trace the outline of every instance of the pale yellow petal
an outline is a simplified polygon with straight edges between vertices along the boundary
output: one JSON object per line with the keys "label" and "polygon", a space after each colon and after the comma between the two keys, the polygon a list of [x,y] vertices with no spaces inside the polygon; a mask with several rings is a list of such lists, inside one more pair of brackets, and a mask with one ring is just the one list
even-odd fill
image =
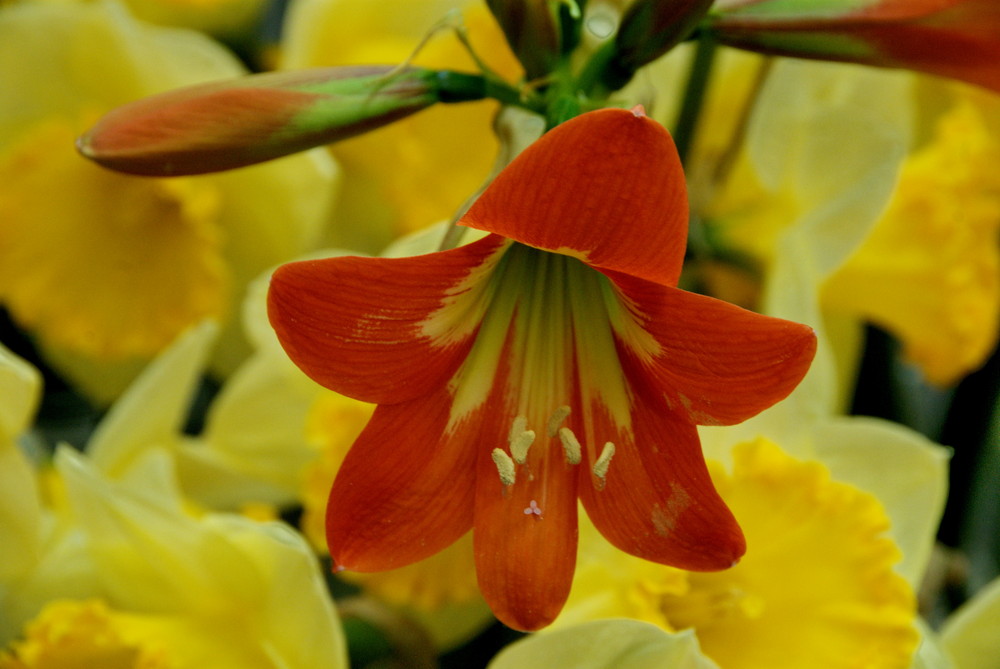
{"label": "pale yellow petal", "polygon": [[[12,439],[8,435],[0,434],[0,584],[7,583],[23,576],[24,572],[36,565],[42,546],[42,516],[38,487],[33,467]],[[3,586],[0,585],[0,607],[3,606]]]}
{"label": "pale yellow petal", "polygon": [[896,569],[915,590],[919,587],[928,563],[947,495],[948,481],[949,450],[932,442],[913,430],[892,422],[863,417],[836,417],[823,422],[815,431],[816,455],[829,469],[836,480],[848,483],[873,494],[883,506],[891,521],[889,534],[902,552],[902,560]]}
{"label": "pale yellow petal", "polygon": [[0,439],[5,438],[12,439],[26,429],[33,417],[41,395],[41,375],[31,364],[14,354],[0,342]]}
{"label": "pale yellow petal", "polygon": [[607,620],[587,623],[553,632],[534,635],[507,647],[490,663],[489,669],[550,669],[561,667],[581,669],[718,669],[717,665],[699,651],[697,638],[689,632],[669,634],[649,624],[631,620]]}
{"label": "pale yellow petal", "polygon": [[88,443],[88,453],[95,464],[113,479],[121,476],[139,455],[154,447],[173,449],[182,438],[182,431],[198,382],[203,374],[206,360],[217,333],[215,326],[207,322],[185,333],[150,364],[109,411],[95,430]]}
{"label": "pale yellow petal", "polygon": [[[80,523],[99,574],[107,603],[127,619],[129,638],[164,641],[179,666],[209,666],[227,669],[272,669],[277,666],[293,669],[346,666],[345,650],[339,624],[317,564],[303,539],[280,524],[261,524],[233,515],[204,516],[198,520],[141,492],[140,482],[134,479],[117,483],[106,480],[83,455],[62,449],[56,455],[57,467],[66,480],[70,503]],[[295,606],[288,607],[288,592],[295,592]]]}
{"label": "pale yellow petal", "polygon": [[948,618],[941,631],[941,643],[953,661],[955,669],[997,669],[1000,665],[1000,634],[998,634],[998,621],[1000,621],[1000,579],[996,579],[980,591],[969,601]]}

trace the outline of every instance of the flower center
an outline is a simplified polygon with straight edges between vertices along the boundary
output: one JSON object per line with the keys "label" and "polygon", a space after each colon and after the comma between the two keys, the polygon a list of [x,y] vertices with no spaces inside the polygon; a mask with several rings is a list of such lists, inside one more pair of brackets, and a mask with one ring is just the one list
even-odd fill
{"label": "flower center", "polygon": [[0,298],[19,322],[35,331],[51,344],[92,357],[115,358],[152,355],[176,337],[186,327],[205,318],[221,316],[228,298],[228,280],[218,222],[219,194],[204,181],[191,179],[142,179],[115,174],[87,162],[73,151],[74,130],[65,120],[41,121],[0,154],[0,208],[5,214],[0,236]]}
{"label": "flower center", "polygon": [[481,296],[486,304],[476,341],[464,365],[453,381],[455,396],[452,424],[486,401],[499,374],[506,375],[502,409],[508,412],[509,429],[492,448],[499,478],[505,487],[515,485],[520,469],[530,478],[537,465],[556,452],[572,466],[591,461],[595,485],[602,486],[615,451],[614,443],[598,435],[585,409],[597,401],[605,406],[619,425],[629,425],[629,402],[624,377],[619,363],[612,331],[611,311],[619,308],[619,301],[608,279],[579,260],[512,242],[498,261]]}
{"label": "flower center", "polygon": [[[735,669],[864,666],[874,668],[907,667],[919,638],[914,626],[915,598],[906,581],[893,570],[900,553],[887,535],[888,519],[877,499],[847,484],[833,481],[820,463],[796,461],[763,439],[734,448],[732,475],[713,465],[713,481],[746,533],[749,550],[741,562],[730,570],[710,573],[688,572],[647,562],[606,549],[594,529],[581,530],[581,551],[577,575],[566,614],[591,617],[625,616],[644,619],[671,630],[695,628],[702,650],[721,667]],[[608,583],[614,583],[617,597],[608,597]]]}
{"label": "flower center", "polygon": [[0,669],[82,669],[88,667],[99,667],[103,669],[167,669],[171,663],[164,647],[155,647],[148,642],[129,640],[128,635],[105,604],[97,600],[80,601],[53,601],[27,626],[23,640],[14,642],[8,651],[0,651]]}

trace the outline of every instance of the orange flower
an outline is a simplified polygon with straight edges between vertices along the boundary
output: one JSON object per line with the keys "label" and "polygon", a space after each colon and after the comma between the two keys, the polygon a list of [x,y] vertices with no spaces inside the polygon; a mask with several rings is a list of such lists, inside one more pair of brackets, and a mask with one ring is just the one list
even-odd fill
{"label": "orange flower", "polygon": [[269,317],[290,357],[316,381],[340,393],[380,405],[345,459],[332,488],[327,513],[327,539],[337,568],[374,572],[406,565],[439,551],[473,528],[478,584],[497,616],[512,627],[531,631],[551,622],[568,595],[576,555],[578,498],[601,533],[618,548],[639,557],[692,570],[719,570],[733,565],[746,550],[742,532],[709,480],[695,425],[739,423],[785,397],[806,373],[816,347],[810,327],[760,315],[676,287],[685,250],[688,212],[683,172],[668,133],[638,109],[592,111],[553,129],[506,168],[462,219],[464,225],[492,233],[468,246],[421,256],[395,259],[344,257],[287,264],[273,274],[269,295]]}
{"label": "orange flower", "polygon": [[994,0],[824,0],[798,3],[779,0],[720,0],[716,5],[712,28],[721,42],[742,48],[781,55],[853,62],[886,67],[900,67],[958,79],[1000,92],[1000,4]]}

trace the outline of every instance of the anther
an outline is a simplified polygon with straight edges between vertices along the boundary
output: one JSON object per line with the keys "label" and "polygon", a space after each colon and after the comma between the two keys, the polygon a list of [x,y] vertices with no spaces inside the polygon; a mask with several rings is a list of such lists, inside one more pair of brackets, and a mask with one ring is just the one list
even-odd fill
{"label": "anther", "polygon": [[513,457],[513,461],[519,464],[525,464],[528,451],[536,436],[534,431],[528,430],[522,432],[518,437],[511,441],[510,446],[511,454]]}
{"label": "anther", "polygon": [[492,458],[497,468],[501,482],[505,486],[512,486],[515,482],[515,467],[514,462],[508,454],[498,447],[492,450]]}
{"label": "anther", "polygon": [[548,420],[547,427],[547,433],[550,438],[556,437],[560,427],[564,420],[568,417],[571,412],[570,407],[565,405],[559,407],[553,412]]}
{"label": "anther", "polygon": [[604,446],[600,455],[593,465],[593,473],[601,482],[601,488],[604,485],[611,460],[615,452],[615,445],[611,442],[607,442]]}
{"label": "anther", "polygon": [[512,443],[520,437],[527,429],[527,418],[524,416],[517,416],[513,421],[508,438],[508,443]]}
{"label": "anther", "polygon": [[567,427],[563,427],[558,430],[558,435],[562,443],[566,458],[568,463],[572,465],[577,465],[581,462],[582,454],[581,446],[574,433]]}

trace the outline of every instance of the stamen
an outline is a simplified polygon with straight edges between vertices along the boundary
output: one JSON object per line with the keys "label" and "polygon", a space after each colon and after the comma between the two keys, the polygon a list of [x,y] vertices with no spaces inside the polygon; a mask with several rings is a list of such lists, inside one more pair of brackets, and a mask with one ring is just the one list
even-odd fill
{"label": "stamen", "polygon": [[567,427],[563,427],[558,430],[558,435],[563,446],[567,461],[570,465],[578,465],[582,459],[582,451],[581,446],[574,433]]}
{"label": "stamen", "polygon": [[535,438],[535,431],[528,430],[523,432],[515,439],[510,444],[510,449],[513,457],[513,461],[519,464],[525,464],[528,451]]}
{"label": "stamen", "polygon": [[511,429],[508,438],[508,443],[512,443],[520,437],[523,433],[527,431],[527,418],[524,416],[517,416],[513,421]]}
{"label": "stamen", "polygon": [[601,482],[599,487],[603,488],[610,463],[615,451],[615,445],[611,442],[607,442],[604,446],[600,455],[593,466],[593,473]]}
{"label": "stamen", "polygon": [[540,518],[542,514],[542,512],[535,499],[531,499],[528,507],[523,510],[524,515],[534,515]]}
{"label": "stamen", "polygon": [[570,407],[565,405],[557,408],[551,415],[547,424],[547,433],[550,438],[554,438],[557,434],[562,423],[571,412]]}
{"label": "stamen", "polygon": [[512,486],[515,482],[516,475],[514,462],[508,454],[498,447],[492,450],[492,458],[497,468],[501,482],[505,486]]}

